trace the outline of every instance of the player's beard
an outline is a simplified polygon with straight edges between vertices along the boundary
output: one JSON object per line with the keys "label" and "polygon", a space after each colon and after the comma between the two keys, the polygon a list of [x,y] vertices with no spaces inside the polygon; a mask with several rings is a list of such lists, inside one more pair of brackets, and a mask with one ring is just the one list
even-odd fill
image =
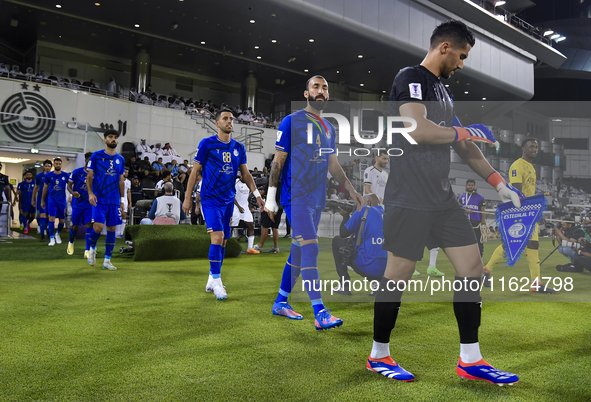
{"label": "player's beard", "polygon": [[112,149],[115,149],[117,147],[117,143],[107,143],[107,146]]}
{"label": "player's beard", "polygon": [[[316,110],[321,111],[325,108],[327,100],[326,99],[323,95],[319,95],[314,98],[310,96],[307,97],[308,102],[311,107]],[[319,98],[325,99],[322,101],[317,101],[315,100]]]}

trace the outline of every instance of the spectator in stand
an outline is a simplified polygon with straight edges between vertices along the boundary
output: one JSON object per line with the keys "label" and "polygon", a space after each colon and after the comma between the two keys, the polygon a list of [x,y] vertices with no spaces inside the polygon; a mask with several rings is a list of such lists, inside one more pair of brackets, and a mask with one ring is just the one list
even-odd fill
{"label": "spectator in stand", "polygon": [[21,76],[22,74],[18,65],[13,65],[13,67],[11,71],[10,72],[10,77],[13,78],[17,78],[17,76]]}
{"label": "spectator in stand", "polygon": [[331,192],[330,199],[333,200],[339,200],[339,196],[336,188],[334,189],[332,189],[332,194]]}
{"label": "spectator in stand", "polygon": [[35,79],[35,76],[33,68],[29,67],[26,70],[25,76],[26,80],[31,81]]}
{"label": "spectator in stand", "polygon": [[175,179],[177,178],[180,172],[178,164],[176,160],[174,158],[171,162],[170,166],[170,170],[172,178]]}
{"label": "spectator in stand", "polygon": [[8,77],[9,71],[5,63],[0,63],[0,77]]}
{"label": "spectator in stand", "polygon": [[154,103],[154,105],[159,107],[163,107],[167,108],[168,106],[169,105],[167,99],[166,101],[166,96],[162,95],[161,96],[157,98],[159,99]]}
{"label": "spectator in stand", "polygon": [[107,95],[110,96],[115,96],[115,95],[117,92],[117,85],[113,77],[110,77],[110,81],[107,87]]}
{"label": "spectator in stand", "polygon": [[140,224],[155,225],[178,225],[180,221],[186,219],[186,216],[182,209],[182,201],[173,195],[173,190],[174,188],[172,183],[166,183],[163,188],[164,190],[164,195],[155,199],[147,218],[142,219]]}
{"label": "spectator in stand", "polygon": [[80,81],[79,81],[76,79],[71,79],[70,85],[70,89],[77,90],[78,90],[80,85],[81,85]]}
{"label": "spectator in stand", "polygon": [[40,70],[36,77],[36,81],[39,82],[41,82],[47,79],[47,75],[46,77],[44,70]]}
{"label": "spectator in stand", "polygon": [[134,176],[132,179],[131,190],[130,188],[131,195],[131,199],[132,207],[135,207],[137,201],[145,199],[139,180],[138,176]]}
{"label": "spectator in stand", "polygon": [[153,173],[153,169],[149,160],[148,156],[145,156],[144,159],[139,161],[138,163],[140,170],[142,173],[143,178],[151,177],[153,179],[151,180],[156,180],[158,176]]}
{"label": "spectator in stand", "polygon": [[153,175],[155,175],[156,178],[161,177],[162,177],[162,174],[165,169],[165,167],[162,162],[162,158],[160,156],[157,161],[152,163]]}
{"label": "spectator in stand", "polygon": [[274,128],[278,129],[281,122],[281,118],[280,117],[276,117],[276,118],[273,123]]}
{"label": "spectator in stand", "polygon": [[163,156],[163,150],[161,147],[161,143],[159,142],[157,142],[154,146],[152,150],[153,153],[158,156]]}
{"label": "spectator in stand", "polygon": [[238,115],[242,114],[242,110],[240,106],[241,105],[237,105],[235,111],[235,113],[238,117]]}
{"label": "spectator in stand", "polygon": [[172,108],[176,110],[182,110],[185,108],[185,104],[180,100],[182,99],[176,98],[173,103],[169,105],[169,108]]}
{"label": "spectator in stand", "polygon": [[147,155],[149,158],[149,154],[153,154],[152,150],[146,143],[146,139],[141,139],[140,143],[136,146],[136,155],[141,158],[145,158]]}
{"label": "spectator in stand", "polygon": [[129,100],[132,102],[138,102],[140,96],[135,87],[131,87],[129,93]]}
{"label": "spectator in stand", "polygon": [[268,170],[266,166],[264,167],[263,168],[262,175],[265,176],[269,177],[268,176]]}
{"label": "spectator in stand", "polygon": [[182,159],[175,150],[171,147],[170,143],[166,143],[163,149],[162,154],[164,156],[170,156],[172,160],[176,160],[178,162],[176,163],[181,163]]}
{"label": "spectator in stand", "polygon": [[90,81],[87,81],[83,82],[82,86],[89,88],[95,89],[97,88],[95,84],[95,82],[93,78],[91,78]]}
{"label": "spectator in stand", "polygon": [[130,160],[128,163],[128,165],[130,169],[130,177],[132,177],[140,175],[141,173],[140,167],[136,157],[135,156],[131,156]]}

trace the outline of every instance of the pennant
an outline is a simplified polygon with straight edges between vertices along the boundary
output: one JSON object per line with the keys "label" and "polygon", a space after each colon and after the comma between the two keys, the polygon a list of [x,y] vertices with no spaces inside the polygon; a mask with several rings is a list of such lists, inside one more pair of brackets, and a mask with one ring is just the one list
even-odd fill
{"label": "pennant", "polygon": [[521,208],[517,208],[510,202],[499,204],[496,213],[496,219],[499,229],[504,247],[507,264],[512,267],[518,261],[533,233],[535,226],[542,218],[542,213],[546,208],[546,200],[543,194],[539,194],[521,199]]}

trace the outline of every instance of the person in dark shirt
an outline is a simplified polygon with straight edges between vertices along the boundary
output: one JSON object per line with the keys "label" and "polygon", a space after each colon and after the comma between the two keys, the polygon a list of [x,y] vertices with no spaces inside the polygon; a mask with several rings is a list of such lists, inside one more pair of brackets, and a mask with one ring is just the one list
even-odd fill
{"label": "person in dark shirt", "polygon": [[407,137],[402,135],[392,136],[392,146],[403,149],[404,157],[392,158],[391,169],[396,173],[389,176],[384,195],[385,212],[383,225],[384,239],[383,248],[388,251],[387,264],[374,305],[374,343],[366,367],[389,378],[404,381],[414,381],[414,375],[403,369],[390,357],[389,340],[397,318],[404,286],[411,278],[428,242],[443,248],[455,268],[457,281],[462,283],[461,290],[455,291],[453,305],[460,333],[460,357],[456,371],[462,378],[479,379],[494,383],[515,383],[520,379],[512,373],[500,372],[483,360],[479,349],[478,334],[481,312],[480,281],[483,271],[483,265],[473,231],[465,212],[456,200],[448,178],[450,167],[450,144],[469,166],[497,190],[503,201],[512,201],[519,208],[521,204],[518,196],[489,164],[472,140],[494,144],[496,140],[488,127],[479,124],[463,128],[454,114],[453,98],[441,80],[450,78],[463,64],[475,42],[474,35],[463,22],[451,20],[436,26],[430,39],[430,49],[421,64],[402,69],[395,78],[390,96],[391,114],[415,119],[416,127],[409,135],[416,144],[411,144]]}
{"label": "person in dark shirt", "polygon": [[140,185],[139,179],[136,175],[132,178],[131,189],[131,197],[132,207],[135,207],[137,201],[145,199],[142,189]]}

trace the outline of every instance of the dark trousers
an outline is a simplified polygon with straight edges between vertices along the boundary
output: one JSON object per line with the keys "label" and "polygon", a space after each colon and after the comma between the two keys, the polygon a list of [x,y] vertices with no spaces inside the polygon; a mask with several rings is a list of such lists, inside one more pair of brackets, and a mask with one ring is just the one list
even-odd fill
{"label": "dark trousers", "polygon": [[201,212],[197,213],[195,213],[195,206],[196,206],[195,202],[192,203],[191,220],[191,224],[194,225],[203,225],[204,223],[203,216],[202,218]]}
{"label": "dark trousers", "polygon": [[476,225],[478,226],[473,226],[475,225],[475,221],[471,221],[476,238],[480,253],[481,258],[482,258],[484,249],[484,245],[481,241],[481,234],[480,225],[479,227],[480,222],[479,221]]}
{"label": "dark trousers", "polygon": [[[339,251],[340,248],[346,246],[350,239],[337,236],[332,239],[332,248],[334,260],[335,260],[336,270],[341,279],[341,283],[343,280],[350,281],[350,277],[348,271],[348,267],[343,261],[343,255]],[[379,282],[382,279],[371,275],[364,272],[356,265],[354,260],[354,256],[351,256],[351,261],[350,259],[349,264],[358,275],[365,278],[369,281],[376,280]]]}

